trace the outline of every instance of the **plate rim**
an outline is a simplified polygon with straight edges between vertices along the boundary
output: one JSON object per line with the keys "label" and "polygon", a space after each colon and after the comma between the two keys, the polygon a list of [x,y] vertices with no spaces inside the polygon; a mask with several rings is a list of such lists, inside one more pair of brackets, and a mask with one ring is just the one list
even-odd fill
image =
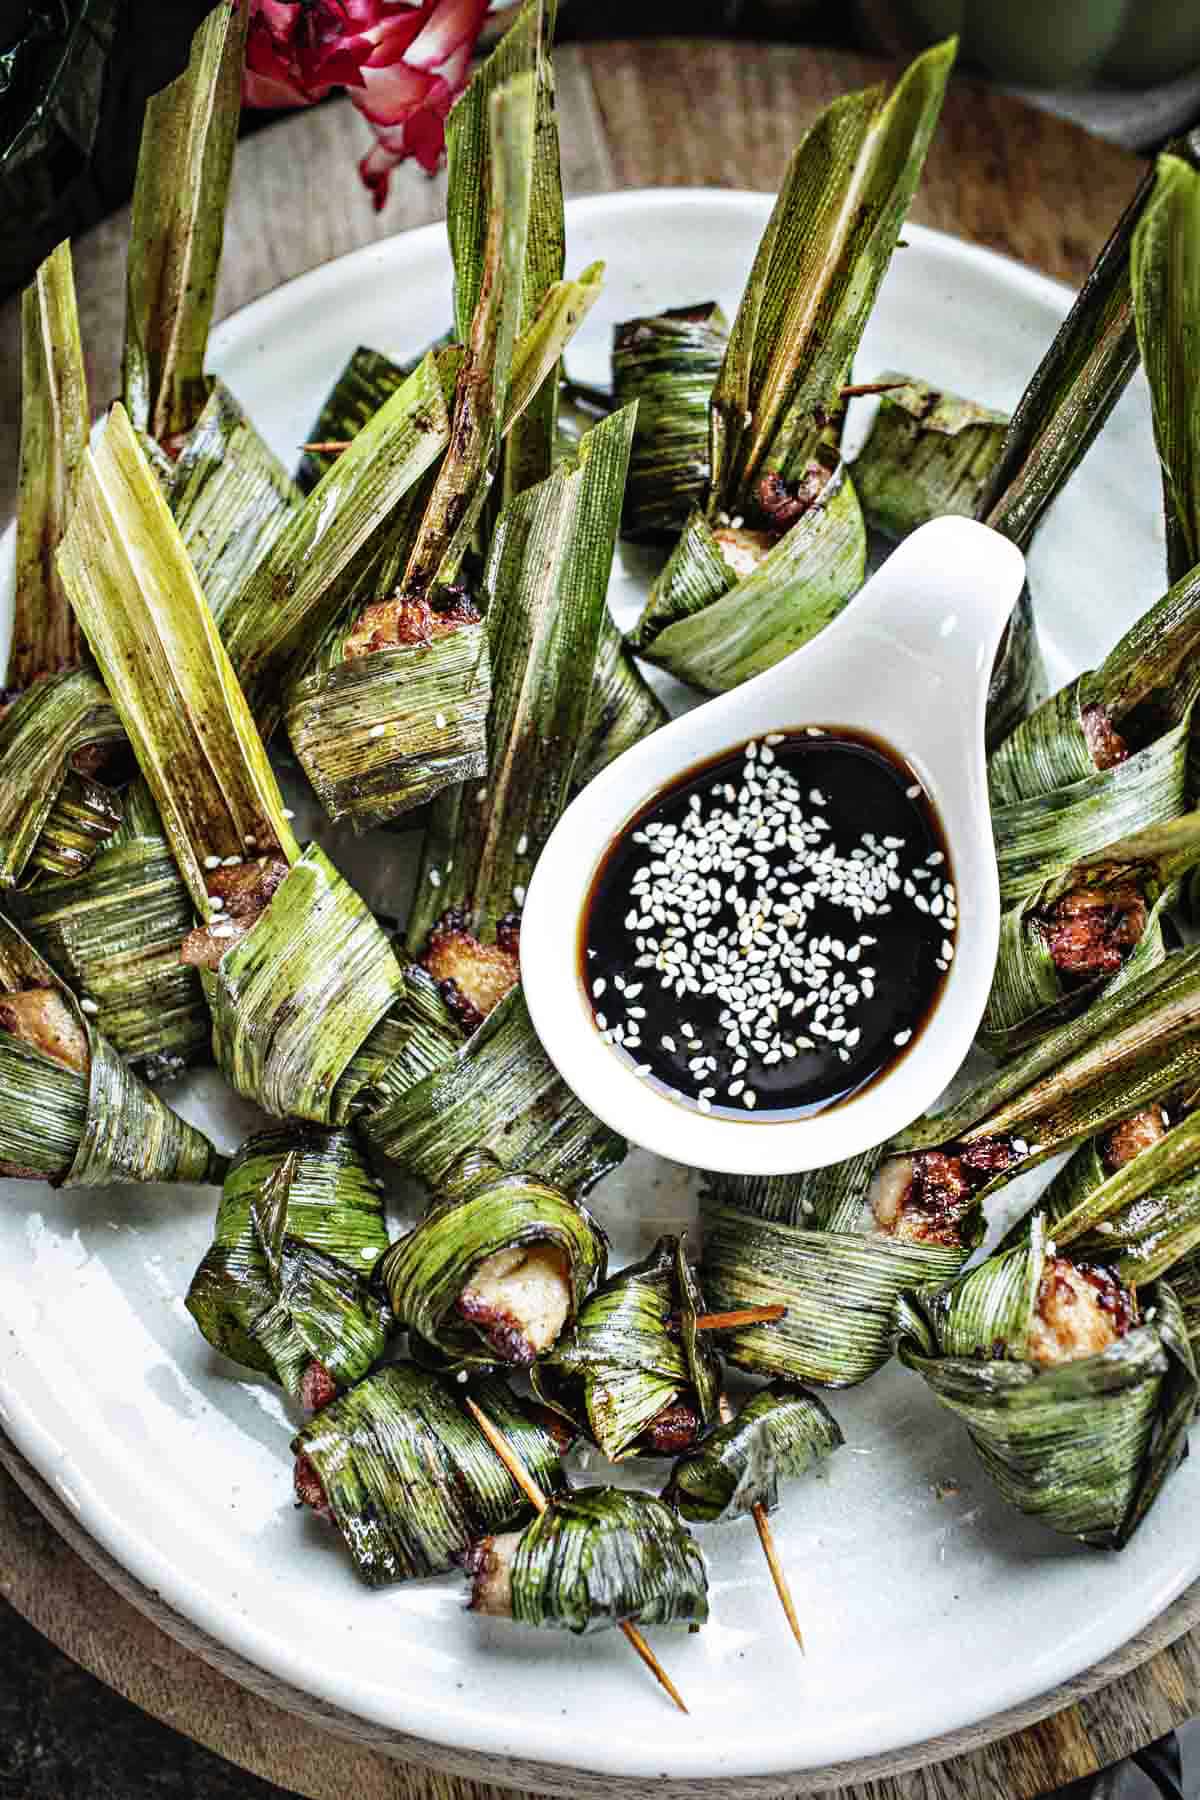
{"label": "plate rim", "polygon": [[[359,1718],[374,1729],[416,1738],[451,1753],[556,1772],[572,1768],[558,1760],[557,1732],[550,1731],[543,1756],[514,1757],[501,1727],[480,1725],[466,1701],[430,1725],[405,1717],[402,1690],[394,1685],[388,1690],[386,1720],[365,1695],[358,1707],[344,1695],[340,1699],[298,1677],[297,1657],[281,1640],[279,1627],[269,1629],[226,1607],[99,1500],[80,1502],[61,1472],[73,1460],[43,1424],[5,1385],[0,1386],[0,1423],[17,1450],[79,1516],[79,1527],[135,1581],[159,1596],[195,1629],[274,1680],[296,1687],[318,1707],[332,1706],[349,1719]],[[692,1789],[728,1790],[731,1782],[778,1783],[818,1768],[846,1769],[911,1744],[969,1729],[996,1713],[1034,1702],[1038,1695],[1072,1680],[1137,1637],[1196,1580],[1199,1569],[1159,1587],[1149,1613],[1081,1667],[1064,1673],[1049,1689],[1012,1684],[997,1707],[971,1707],[951,1721],[884,1748],[852,1750],[833,1764],[796,1764],[781,1753],[750,1765],[742,1750],[714,1776],[711,1747],[681,1756],[677,1743],[656,1755],[635,1744],[632,1757],[615,1751],[585,1764],[592,1774],[612,1780],[686,1783]],[[353,279],[360,269],[395,255],[402,244],[420,257],[437,243],[448,265],[444,221],[435,221],[373,242],[290,278],[229,315],[211,333],[212,367],[219,373],[224,355],[238,352],[266,324],[274,331],[281,303],[309,303],[336,274]],[[1015,286],[1061,319],[1076,296],[1068,286],[999,252],[930,227],[908,223],[904,233],[928,253],[960,267],[965,264],[1010,288]],[[700,206],[737,214],[749,207],[764,217],[775,196],[752,189],[658,187],[589,195],[568,201],[568,223],[668,206],[684,211]],[[15,533],[11,524],[0,541],[0,582]],[[452,1715],[456,1737],[444,1736]],[[80,1487],[87,1491],[86,1473],[78,1470]]]}

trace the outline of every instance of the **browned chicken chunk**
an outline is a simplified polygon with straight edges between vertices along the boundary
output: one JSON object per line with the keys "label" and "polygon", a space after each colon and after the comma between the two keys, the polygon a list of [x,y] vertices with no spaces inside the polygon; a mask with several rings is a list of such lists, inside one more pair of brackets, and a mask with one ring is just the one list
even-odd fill
{"label": "browned chicken chunk", "polygon": [[971,1200],[994,1175],[1012,1166],[1020,1157],[1006,1139],[984,1139],[957,1149],[930,1149],[884,1159],[872,1182],[871,1203],[878,1228],[901,1241],[961,1246],[961,1222]]}
{"label": "browned chicken chunk", "polygon": [[1026,1353],[1031,1361],[1046,1365],[1061,1364],[1100,1353],[1126,1334],[1137,1317],[1133,1294],[1108,1270],[1094,1266],[1076,1265],[1061,1256],[1045,1261]]}
{"label": "browned chicken chunk", "polygon": [[1116,729],[1105,707],[1099,704],[1084,706],[1081,717],[1086,742],[1096,768],[1100,771],[1114,767],[1128,759],[1130,751],[1124,739]]}
{"label": "browned chicken chunk", "polygon": [[698,1411],[687,1401],[680,1399],[667,1406],[651,1421],[638,1440],[638,1448],[648,1455],[673,1456],[680,1454],[695,1444],[700,1435],[702,1423]]}
{"label": "browned chicken chunk", "polygon": [[309,1457],[302,1453],[296,1456],[293,1480],[297,1506],[306,1506],[326,1520],[333,1521],[333,1516],[320,1475]]}
{"label": "browned chicken chunk", "polygon": [[1166,1136],[1169,1128],[1166,1114],[1162,1106],[1154,1105],[1138,1111],[1114,1126],[1104,1137],[1101,1148],[1102,1160],[1109,1171],[1115,1173]]}
{"label": "browned chicken chunk", "polygon": [[62,994],[54,988],[32,988],[0,996],[0,1027],[38,1051],[81,1074],[87,1074],[90,1064],[90,1056],[86,1033],[75,1013]]}
{"label": "browned chicken chunk", "polygon": [[274,852],[235,864],[223,865],[207,874],[206,886],[215,908],[214,918],[209,924],[196,928],[184,939],[181,949],[181,961],[192,966],[215,969],[229,949],[246,935],[264,911],[288,873],[289,865],[279,852]]}
{"label": "browned chicken chunk", "polygon": [[401,595],[367,605],[344,644],[344,660],[351,661],[378,651],[403,646],[426,646],[452,634],[465,624],[478,623],[482,615],[463,589],[446,590],[436,606],[425,598]]}
{"label": "browned chicken chunk", "polygon": [[542,1242],[501,1250],[483,1260],[474,1269],[457,1302],[459,1314],[477,1330],[502,1361],[527,1367],[553,1346],[567,1322],[572,1300],[569,1266],[564,1252],[555,1245]]}
{"label": "browned chicken chunk", "polygon": [[788,483],[777,471],[768,471],[761,476],[754,490],[754,501],[765,522],[777,533],[785,532],[818,500],[828,482],[830,471],[816,461],[809,464],[799,481]]}
{"label": "browned chicken chunk", "polygon": [[1148,914],[1144,898],[1132,884],[1102,891],[1082,889],[1062,896],[1039,923],[1057,971],[1069,980],[1082,981],[1109,977],[1117,972],[1144,932]]}
{"label": "browned chicken chunk", "polygon": [[515,1531],[480,1540],[470,1548],[463,1560],[464,1570],[473,1582],[467,1609],[490,1616],[512,1618],[512,1598],[511,1575],[516,1552],[522,1533]]}
{"label": "browned chicken chunk", "polygon": [[519,921],[511,917],[498,923],[495,944],[486,945],[469,929],[465,915],[454,908],[445,914],[431,933],[420,961],[437,983],[446,1005],[469,1033],[474,1031],[520,978],[519,949]]}

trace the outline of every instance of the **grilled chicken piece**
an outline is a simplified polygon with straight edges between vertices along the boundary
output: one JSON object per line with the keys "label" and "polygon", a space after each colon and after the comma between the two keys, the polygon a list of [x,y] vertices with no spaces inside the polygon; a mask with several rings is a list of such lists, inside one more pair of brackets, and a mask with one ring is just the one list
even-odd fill
{"label": "grilled chicken piece", "polygon": [[557,1246],[542,1242],[498,1251],[477,1264],[457,1303],[460,1315],[476,1328],[502,1361],[528,1367],[555,1343],[569,1316],[572,1296],[567,1258]]}
{"label": "grilled chicken piece", "polygon": [[465,1571],[472,1579],[472,1587],[467,1609],[490,1616],[512,1618],[511,1572],[521,1533],[515,1531],[482,1539],[468,1551],[463,1564]]}
{"label": "grilled chicken piece", "polygon": [[1101,1147],[1102,1161],[1108,1170],[1114,1174],[1167,1135],[1169,1127],[1166,1113],[1160,1105],[1152,1105],[1133,1114],[1115,1126],[1106,1134]]}
{"label": "grilled chicken piece", "polygon": [[58,990],[51,988],[32,988],[0,996],[0,1027],[38,1051],[81,1074],[87,1074],[90,1064],[90,1055],[86,1033],[69,1004]]}
{"label": "grilled chicken piece", "polygon": [[1148,914],[1146,902],[1136,887],[1131,884],[1105,891],[1083,889],[1060,897],[1040,924],[1057,971],[1067,978],[1081,981],[1111,976],[1117,972],[1144,932]]}
{"label": "grilled chicken piece", "polygon": [[1019,1158],[1006,1139],[983,1139],[957,1150],[931,1149],[885,1159],[874,1176],[871,1189],[871,1203],[878,1228],[901,1241],[961,1246],[961,1220],[974,1194],[986,1186],[993,1175],[1010,1167]]}
{"label": "grilled chicken piece", "polygon": [[276,852],[236,864],[220,866],[205,877],[208,894],[218,903],[216,916],[210,924],[196,928],[184,939],[181,949],[181,961],[192,966],[215,969],[228,950],[248,933],[269,904],[288,872],[289,864]]}
{"label": "grilled chicken piece", "polygon": [[1084,707],[1081,717],[1085,739],[1097,770],[1105,770],[1119,765],[1128,759],[1130,751],[1124,739],[1116,729],[1105,707],[1099,703]]}
{"label": "grilled chicken piece", "polygon": [[675,1456],[692,1447],[700,1436],[702,1424],[698,1411],[685,1400],[677,1400],[662,1410],[649,1424],[638,1440],[638,1449],[647,1456]]}
{"label": "grilled chicken piece", "polygon": [[336,1398],[339,1390],[334,1379],[326,1367],[316,1358],[308,1364],[301,1379],[300,1392],[300,1403],[307,1410],[316,1412]]}
{"label": "grilled chicken piece", "polygon": [[344,660],[352,661],[380,650],[404,646],[426,646],[453,633],[465,624],[479,622],[482,616],[464,589],[448,589],[435,608],[429,599],[402,595],[368,605],[359,617],[344,646]]}
{"label": "grilled chicken piece", "polygon": [[468,927],[466,915],[456,908],[447,912],[431,932],[420,962],[438,984],[443,999],[467,1032],[473,1032],[519,979],[519,921],[510,917],[498,924],[495,944],[485,945]]}
{"label": "grilled chicken piece", "polygon": [[753,573],[778,540],[777,533],[729,526],[717,529],[713,534],[723,560],[734,575],[740,579]]}
{"label": "grilled chicken piece", "polygon": [[302,1453],[296,1457],[293,1479],[297,1506],[306,1506],[328,1521],[333,1522],[334,1517],[319,1474],[311,1459]]}
{"label": "grilled chicken piece", "polygon": [[800,480],[789,484],[777,471],[768,471],[761,476],[754,490],[754,501],[765,522],[778,534],[786,531],[818,500],[830,477],[830,471],[818,462],[810,462]]}
{"label": "grilled chicken piece", "polygon": [[1127,1333],[1136,1318],[1135,1298],[1111,1272],[1100,1267],[1074,1264],[1061,1256],[1046,1260],[1039,1288],[1027,1351],[1030,1360],[1045,1365],[1056,1365],[1098,1354]]}

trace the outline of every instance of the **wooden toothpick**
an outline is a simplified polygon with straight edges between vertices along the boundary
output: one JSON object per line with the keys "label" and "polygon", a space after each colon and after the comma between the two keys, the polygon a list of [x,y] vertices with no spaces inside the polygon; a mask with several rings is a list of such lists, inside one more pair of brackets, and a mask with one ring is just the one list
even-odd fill
{"label": "wooden toothpick", "polygon": [[349,448],[352,440],[309,441],[300,445],[300,449],[305,452],[320,453],[340,453]]}
{"label": "wooden toothpick", "polygon": [[[520,1459],[510,1441],[471,1397],[463,1396],[464,1404],[491,1447],[511,1475],[524,1495],[539,1514],[547,1511],[548,1501]],[[638,1655],[681,1711],[687,1713],[687,1706],[637,1627],[627,1621],[620,1624],[621,1630]]]}
{"label": "wooden toothpick", "polygon": [[[751,1512],[778,1597],[795,1640],[803,1655],[805,1649],[803,1638],[789,1586],[781,1564],[765,1506],[760,1502],[755,1502]],[[733,1415],[727,1398],[722,1395],[719,1405],[722,1423],[730,1423]]]}
{"label": "wooden toothpick", "polygon": [[732,1329],[756,1324],[779,1322],[786,1314],[787,1308],[782,1303],[717,1313],[699,1314],[695,1320],[696,1329],[701,1331]]}

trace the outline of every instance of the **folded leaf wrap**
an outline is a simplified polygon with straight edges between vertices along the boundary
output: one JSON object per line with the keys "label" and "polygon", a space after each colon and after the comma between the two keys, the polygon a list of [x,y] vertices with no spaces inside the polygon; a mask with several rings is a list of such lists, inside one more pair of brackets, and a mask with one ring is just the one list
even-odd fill
{"label": "folded leaf wrap", "polygon": [[640,1625],[703,1624],[708,1618],[707,1573],[703,1551],[665,1504],[646,1493],[608,1488],[580,1488],[558,1498],[524,1530],[515,1551],[511,1575],[513,1617],[521,1623],[565,1629],[582,1634],[628,1622]]}
{"label": "folded leaf wrap", "polygon": [[235,1089],[277,1116],[305,1118],[320,1123],[344,1123],[356,1096],[341,1079],[368,1035],[404,991],[404,974],[380,926],[356,893],[315,843],[294,863],[259,920],[203,978],[213,1017],[213,1043],[218,1062]]}

